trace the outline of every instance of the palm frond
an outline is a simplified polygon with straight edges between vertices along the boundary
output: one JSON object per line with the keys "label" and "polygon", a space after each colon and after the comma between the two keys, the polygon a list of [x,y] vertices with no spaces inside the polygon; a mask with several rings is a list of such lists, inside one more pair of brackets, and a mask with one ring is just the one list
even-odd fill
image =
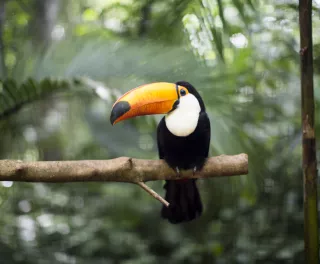
{"label": "palm frond", "polygon": [[111,100],[112,96],[114,92],[103,84],[85,77],[81,77],[69,79],[59,79],[46,77],[40,81],[30,78],[20,84],[12,79],[0,80],[0,120],[5,119],[16,113],[26,105],[39,100],[45,99],[49,96],[57,93],[61,93],[69,91],[78,92],[85,92],[92,93],[94,92],[104,100]]}
{"label": "palm frond", "polygon": [[13,114],[17,112],[24,106],[37,100],[42,99],[48,96],[53,93],[61,91],[65,91],[69,89],[73,86],[69,81],[65,80],[57,80],[46,78],[39,82],[33,79],[29,78],[24,83],[19,84],[15,81],[11,79],[0,81],[0,120],[4,119]]}

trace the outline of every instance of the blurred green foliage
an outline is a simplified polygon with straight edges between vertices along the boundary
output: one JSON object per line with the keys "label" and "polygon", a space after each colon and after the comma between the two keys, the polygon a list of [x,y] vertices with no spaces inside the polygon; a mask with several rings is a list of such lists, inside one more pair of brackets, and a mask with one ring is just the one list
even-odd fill
{"label": "blurred green foliage", "polygon": [[[131,263],[303,263],[303,228],[301,154],[298,15],[296,1],[273,1],[169,0],[113,1],[59,0],[11,0],[0,6],[1,34],[1,68],[2,80],[0,87],[0,158],[31,160],[109,159],[120,156],[130,156],[140,158],[157,158],[155,131],[161,116],[135,118],[112,127],[109,122],[110,109],[115,98],[124,92],[141,84],[156,81],[189,81],[199,90],[205,100],[212,127],[211,155],[249,153],[250,173],[246,176],[198,181],[206,211],[201,218],[193,222],[177,226],[171,225],[160,218],[160,204],[135,186],[118,183],[37,184],[4,182],[0,185],[0,255],[1,263]],[[320,37],[316,33],[314,37],[316,116],[317,132],[320,128],[319,102]],[[153,182],[149,185],[162,194],[162,182]],[[319,14],[320,1],[314,1],[314,13]],[[314,29],[320,26],[319,16],[314,15]]]}

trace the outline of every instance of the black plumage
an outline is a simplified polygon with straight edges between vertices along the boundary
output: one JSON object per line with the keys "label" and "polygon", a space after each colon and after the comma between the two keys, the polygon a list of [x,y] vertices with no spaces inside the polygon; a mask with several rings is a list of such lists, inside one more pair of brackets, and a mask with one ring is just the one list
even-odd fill
{"label": "black plumage", "polygon": [[[167,162],[169,166],[175,170],[188,169],[192,169],[201,170],[208,156],[210,140],[210,121],[205,111],[205,107],[202,98],[192,85],[186,82],[177,82],[178,85],[183,86],[198,99],[201,109],[196,129],[190,135],[183,137],[173,135],[168,129],[165,122],[165,116],[160,122],[158,126],[157,135],[159,157]],[[172,223],[178,223],[190,221],[201,215],[202,211],[202,205],[200,196],[197,188],[195,179],[180,179],[182,180],[170,181],[166,181],[164,187],[166,190],[166,200],[171,204],[168,208],[164,206],[161,212],[162,217],[169,220]]]}

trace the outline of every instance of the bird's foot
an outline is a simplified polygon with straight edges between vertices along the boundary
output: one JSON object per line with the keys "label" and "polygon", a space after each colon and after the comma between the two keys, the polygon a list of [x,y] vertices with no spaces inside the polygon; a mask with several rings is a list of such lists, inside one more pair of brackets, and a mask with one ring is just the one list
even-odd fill
{"label": "bird's foot", "polygon": [[180,171],[178,167],[176,167],[176,171],[179,178],[181,176]]}
{"label": "bird's foot", "polygon": [[195,166],[193,169],[193,175],[194,177],[197,171],[197,167]]}

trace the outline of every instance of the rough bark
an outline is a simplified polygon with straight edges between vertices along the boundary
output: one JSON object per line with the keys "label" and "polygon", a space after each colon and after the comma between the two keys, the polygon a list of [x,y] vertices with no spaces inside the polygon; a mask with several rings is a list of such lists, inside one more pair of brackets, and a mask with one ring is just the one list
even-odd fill
{"label": "rough bark", "polygon": [[299,0],[300,39],[301,73],[301,103],[302,125],[302,163],[303,171],[304,193],[304,219],[305,253],[305,263],[311,264],[315,264],[319,263],[319,247],[318,224],[317,195],[316,143],[314,125],[314,103],[313,80],[313,69],[312,18],[312,0]]}
{"label": "rough bark", "polygon": [[[175,171],[169,167],[163,160],[146,160],[123,157],[109,160],[93,160],[71,161],[50,161],[28,162],[13,160],[0,160],[0,181],[7,181],[38,182],[56,182],[103,181],[126,182],[136,183],[157,180],[174,180],[179,178]],[[201,172],[197,172],[193,175],[192,171],[182,171],[180,177],[193,178],[203,178],[223,176],[243,175],[248,173],[248,158],[246,153],[233,156],[227,156],[225,155],[209,158]]]}

